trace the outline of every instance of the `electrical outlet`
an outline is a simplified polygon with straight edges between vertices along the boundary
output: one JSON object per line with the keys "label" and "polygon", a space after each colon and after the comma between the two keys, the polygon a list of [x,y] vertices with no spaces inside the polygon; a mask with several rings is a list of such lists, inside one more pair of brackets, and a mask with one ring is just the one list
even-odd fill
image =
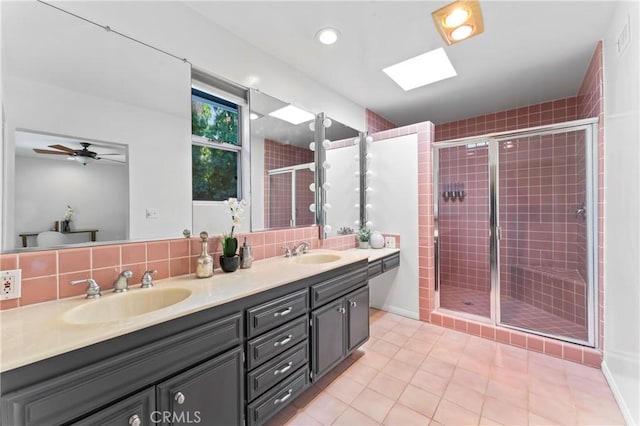
{"label": "electrical outlet", "polygon": [[388,248],[396,248],[396,241],[395,237],[385,237],[385,247]]}
{"label": "electrical outlet", "polygon": [[0,300],[16,299],[21,297],[21,272],[20,268],[15,270],[1,271],[0,274],[0,282],[2,286],[0,290]]}
{"label": "electrical outlet", "polygon": [[156,219],[160,218],[159,208],[147,208],[146,211],[146,218],[149,219]]}

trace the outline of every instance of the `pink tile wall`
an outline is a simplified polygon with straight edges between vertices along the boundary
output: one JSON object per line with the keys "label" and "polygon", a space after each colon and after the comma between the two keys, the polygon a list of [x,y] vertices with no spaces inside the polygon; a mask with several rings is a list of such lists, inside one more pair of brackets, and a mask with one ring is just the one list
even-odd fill
{"label": "pink tile wall", "polygon": [[[106,290],[110,288],[111,284],[122,270],[131,269],[134,273],[130,283],[137,284],[146,269],[158,269],[158,274],[153,278],[160,279],[194,273],[201,250],[200,238],[177,239],[43,251],[0,255],[0,266],[1,270],[12,269],[22,269],[22,298],[0,302],[0,309],[8,309],[56,299],[80,295],[87,291],[84,285],[70,286],[69,281],[87,278],[93,278]],[[320,241],[318,237],[318,228],[314,226],[289,229],[275,230],[236,235],[241,243],[246,235],[249,243],[253,246],[255,260],[280,256],[284,245],[291,246],[302,241],[310,241],[312,249],[320,248],[342,250],[356,247],[357,243],[354,235],[336,237]],[[209,253],[213,256],[217,274],[222,273],[219,269],[219,259],[221,248],[218,237],[211,237],[209,241]]]}
{"label": "pink tile wall", "polygon": [[[313,162],[314,158],[313,152],[304,148],[288,145],[265,139],[264,154],[264,163],[265,223],[267,227],[274,228],[289,227],[291,218],[291,193],[292,183],[290,174],[276,175],[269,177],[265,171],[283,167]],[[313,173],[309,171],[296,171],[296,226],[303,226],[315,223],[315,216],[307,207],[315,201],[314,193],[308,189],[314,178]]]}
{"label": "pink tile wall", "polygon": [[397,127],[395,124],[369,109],[366,109],[366,129],[369,134],[376,133],[381,131],[393,129]]}

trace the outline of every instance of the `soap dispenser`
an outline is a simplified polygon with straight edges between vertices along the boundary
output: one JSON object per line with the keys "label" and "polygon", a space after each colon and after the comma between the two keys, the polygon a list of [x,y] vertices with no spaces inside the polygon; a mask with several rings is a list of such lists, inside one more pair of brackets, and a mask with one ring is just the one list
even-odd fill
{"label": "soap dispenser", "polygon": [[245,237],[243,245],[240,249],[240,254],[239,252],[240,260],[240,269],[246,269],[251,268],[253,259],[251,247],[247,244],[247,237]]}
{"label": "soap dispenser", "polygon": [[202,246],[202,250],[200,255],[197,260],[196,274],[196,278],[207,278],[213,276],[213,258],[208,253],[208,233],[204,231],[200,233],[200,237]]}

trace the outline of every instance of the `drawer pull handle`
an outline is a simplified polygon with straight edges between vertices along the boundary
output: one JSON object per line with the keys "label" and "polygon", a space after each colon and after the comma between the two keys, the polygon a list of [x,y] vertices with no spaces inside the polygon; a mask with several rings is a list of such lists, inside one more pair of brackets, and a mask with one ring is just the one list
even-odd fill
{"label": "drawer pull handle", "polygon": [[350,304],[351,307],[356,308],[357,306],[357,302],[355,301],[351,301]]}
{"label": "drawer pull handle", "polygon": [[293,389],[289,389],[286,395],[281,398],[277,399],[274,401],[274,405],[276,405],[282,403],[283,403],[289,399],[292,395],[292,393]]}
{"label": "drawer pull handle", "polygon": [[282,311],[274,313],[274,317],[283,316],[285,316],[291,313],[292,311],[292,307],[288,307],[288,308]]}
{"label": "drawer pull handle", "polygon": [[128,420],[129,425],[132,426],[141,426],[142,423],[140,418],[137,414],[133,414]]}
{"label": "drawer pull handle", "polygon": [[289,362],[287,365],[280,369],[274,371],[274,376],[280,374],[282,374],[291,369],[293,362]]}
{"label": "drawer pull handle", "polygon": [[287,337],[280,341],[276,341],[274,344],[275,347],[280,346],[282,346],[290,342],[293,336],[292,335],[288,335]]}
{"label": "drawer pull handle", "polygon": [[346,309],[343,307],[339,307],[337,311],[342,314],[345,314],[346,313]]}
{"label": "drawer pull handle", "polygon": [[174,398],[176,402],[180,405],[184,403],[186,398],[182,392],[177,392]]}

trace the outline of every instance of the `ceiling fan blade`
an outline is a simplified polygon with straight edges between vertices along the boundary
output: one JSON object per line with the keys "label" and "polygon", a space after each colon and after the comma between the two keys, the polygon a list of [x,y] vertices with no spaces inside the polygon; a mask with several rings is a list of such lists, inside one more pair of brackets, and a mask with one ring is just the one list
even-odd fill
{"label": "ceiling fan blade", "polygon": [[127,162],[125,161],[121,161],[107,158],[97,157],[96,156],[96,160],[105,160],[118,163],[124,164]]}
{"label": "ceiling fan blade", "polygon": [[69,156],[74,154],[73,152],[69,153],[70,152],[64,152],[48,150],[40,149],[34,149],[36,148],[32,149],[37,153],[41,154],[45,154],[62,155]]}
{"label": "ceiling fan blade", "polygon": [[98,154],[98,156],[123,156],[126,154],[120,153],[105,153],[101,154]]}
{"label": "ceiling fan blade", "polygon": [[57,144],[55,145],[51,145],[48,147],[60,150],[70,154],[74,154],[75,152],[76,151],[72,149],[64,146],[62,145]]}

